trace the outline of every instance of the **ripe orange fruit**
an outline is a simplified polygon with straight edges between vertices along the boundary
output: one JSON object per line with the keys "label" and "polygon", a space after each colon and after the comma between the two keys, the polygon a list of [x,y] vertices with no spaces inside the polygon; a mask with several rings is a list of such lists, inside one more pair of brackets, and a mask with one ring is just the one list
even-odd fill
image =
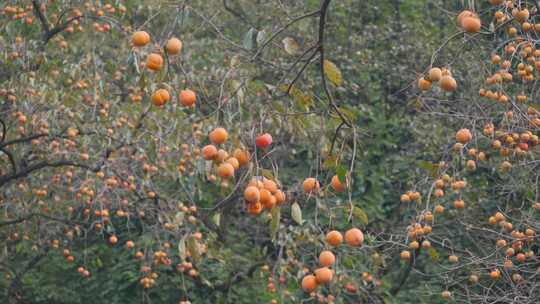
{"label": "ripe orange fruit", "polygon": [[418,81],[418,86],[420,90],[425,91],[429,90],[430,89],[432,84],[431,81],[428,80],[423,77],[420,77]]}
{"label": "ripe orange fruit", "polygon": [[168,40],[165,47],[168,54],[175,55],[179,54],[181,52],[182,46],[182,41],[177,38],[172,38]]}
{"label": "ripe orange fruit", "polygon": [[228,137],[228,133],[224,128],[220,127],[218,127],[209,133],[209,138],[212,143],[217,144],[221,144],[227,141]]}
{"label": "ripe orange fruit", "polygon": [[346,186],[346,185],[342,183],[337,175],[334,175],[331,180],[331,186],[334,190],[334,191],[338,192],[342,192],[345,190]]}
{"label": "ripe orange fruit", "polygon": [[455,136],[457,142],[458,141],[460,143],[465,144],[471,141],[472,139],[472,134],[468,129],[464,128],[458,131]]}
{"label": "ripe orange fruit", "polygon": [[322,284],[326,284],[330,282],[332,280],[333,276],[333,272],[327,267],[323,267],[315,270],[314,272],[317,283]]}
{"label": "ripe orange fruit", "polygon": [[441,79],[442,75],[442,71],[440,68],[434,67],[429,70],[428,75],[430,81],[438,81]]}
{"label": "ripe orange fruit", "polygon": [[481,21],[478,17],[474,17],[470,16],[472,17],[467,17],[463,18],[462,22],[462,26],[465,31],[469,33],[476,33],[480,31],[481,27]]}
{"label": "ripe orange fruit", "polygon": [[260,201],[263,206],[268,207],[266,206],[271,206],[272,200],[272,196],[271,192],[264,188],[259,190],[260,196]]}
{"label": "ripe orange fruit", "polygon": [[223,163],[218,167],[217,172],[218,176],[219,176],[222,178],[229,178],[234,176],[234,172],[235,170],[233,166],[231,164],[227,163]]}
{"label": "ripe orange fruit", "polygon": [[138,32],[134,32],[132,36],[132,42],[134,46],[140,47],[144,46],[150,42],[150,36],[147,32],[143,31],[136,31]]}
{"label": "ripe orange fruit", "polygon": [[303,183],[303,191],[306,193],[312,193],[312,192],[316,193],[320,189],[320,185],[318,181],[314,178],[306,178]]}
{"label": "ripe orange fruit", "polygon": [[225,162],[231,164],[235,170],[238,170],[240,167],[240,165],[237,159],[233,157],[228,158]]}
{"label": "ripe orange fruit", "polygon": [[240,166],[248,165],[250,156],[249,157],[249,152],[239,149],[235,149],[233,153],[233,155],[239,162]]}
{"label": "ripe orange fruit", "polygon": [[273,195],[277,198],[276,199],[277,204],[281,204],[285,202],[286,200],[286,196],[284,192],[280,190],[279,190]]}
{"label": "ripe orange fruit", "polygon": [[207,145],[203,147],[202,152],[201,150],[204,159],[207,160],[211,160],[215,158],[217,156],[218,152],[217,148],[213,145]]}
{"label": "ripe orange fruit", "polygon": [[443,76],[442,76],[439,82],[439,84],[440,88],[444,90],[444,91],[451,92],[455,91],[457,88],[457,83],[455,79],[451,76],[447,75]]}
{"label": "ripe orange fruit", "polygon": [[163,64],[163,59],[161,55],[155,53],[151,53],[153,54],[148,55],[146,63],[147,68],[151,70],[156,71],[160,70]]}
{"label": "ripe orange fruit", "polygon": [[302,280],[301,285],[304,292],[309,293],[313,292],[317,287],[317,281],[315,276],[310,274],[311,275],[306,275]]}
{"label": "ripe orange fruit", "polygon": [[229,157],[229,156],[228,152],[222,149],[219,149],[217,154],[215,158],[214,159],[215,162],[220,163],[224,161]]}
{"label": "ripe orange fruit", "polygon": [[264,180],[263,178],[263,187],[269,191],[273,194],[277,192],[278,190],[277,184],[273,181],[265,178]]}
{"label": "ripe orange fruit", "polygon": [[346,231],[345,236],[345,240],[348,245],[354,247],[361,246],[364,240],[364,236],[361,230],[357,228],[353,228]]}
{"label": "ripe orange fruit", "polygon": [[244,194],[244,196],[245,200],[251,203],[255,203],[259,201],[260,197],[260,193],[258,188],[253,186],[249,186],[245,189]]}
{"label": "ripe orange fruit", "polygon": [[255,141],[257,148],[264,149],[271,145],[272,141],[273,140],[271,135],[269,133],[265,133],[256,137]]}
{"label": "ripe orange fruit", "polygon": [[335,262],[335,257],[333,253],[331,251],[325,250],[326,251],[322,251],[319,256],[319,262],[321,266],[329,267],[333,265]]}
{"label": "ripe orange fruit", "polygon": [[196,95],[194,91],[187,89],[185,90],[181,90],[179,96],[180,101],[183,106],[190,107],[194,105],[196,101]]}
{"label": "ripe orange fruit", "polygon": [[327,243],[332,246],[338,246],[342,243],[343,239],[343,237],[341,233],[338,231],[334,230],[327,233],[326,238]]}
{"label": "ripe orange fruit", "polygon": [[463,27],[463,22],[464,18],[469,17],[476,17],[477,15],[471,11],[467,10],[463,10],[457,17],[457,22],[460,27]]}
{"label": "ripe orange fruit", "polygon": [[160,107],[164,105],[170,100],[170,96],[168,91],[164,89],[158,89],[158,90],[154,92],[151,98],[153,104]]}
{"label": "ripe orange fruit", "polygon": [[112,244],[116,244],[118,242],[118,238],[114,235],[113,235],[109,237],[109,242]]}
{"label": "ripe orange fruit", "polygon": [[248,204],[247,209],[247,211],[249,214],[256,215],[260,214],[262,212],[263,208],[262,204],[259,202],[255,202],[257,203],[252,203]]}

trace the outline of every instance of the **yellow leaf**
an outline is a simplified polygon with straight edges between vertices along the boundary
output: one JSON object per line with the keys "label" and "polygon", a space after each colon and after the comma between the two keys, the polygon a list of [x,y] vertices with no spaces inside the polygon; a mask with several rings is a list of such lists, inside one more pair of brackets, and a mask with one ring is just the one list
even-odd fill
{"label": "yellow leaf", "polygon": [[329,60],[324,60],[324,62],[323,66],[325,75],[335,86],[339,86],[341,85],[343,80],[342,77],[341,71],[339,69],[334,63]]}

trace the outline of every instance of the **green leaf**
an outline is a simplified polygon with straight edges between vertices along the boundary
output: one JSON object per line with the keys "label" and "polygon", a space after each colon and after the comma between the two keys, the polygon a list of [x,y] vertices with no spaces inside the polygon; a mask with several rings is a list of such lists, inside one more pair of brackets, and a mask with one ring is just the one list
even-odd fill
{"label": "green leaf", "polygon": [[181,238],[178,244],[178,252],[181,259],[183,261],[185,260],[187,256],[186,251],[186,247],[185,236]]}
{"label": "green leaf", "polygon": [[291,209],[291,215],[294,221],[299,224],[301,225],[303,223],[302,216],[302,212],[301,208],[298,203],[296,203],[296,202],[292,204]]}
{"label": "green leaf", "polygon": [[329,60],[324,60],[323,66],[325,75],[331,83],[335,85],[335,86],[339,86],[341,85],[343,80],[342,77],[341,71],[339,69],[334,63]]}
{"label": "green leaf", "polygon": [[255,29],[251,28],[250,29],[244,36],[243,41],[243,45],[246,49],[251,50],[253,47],[253,36],[255,32]]}
{"label": "green leaf", "polygon": [[213,215],[212,219],[213,221],[216,225],[216,226],[220,226],[221,214],[222,213],[217,213]]}
{"label": "green leaf", "polygon": [[270,234],[273,241],[276,239],[278,228],[279,230],[280,216],[280,207],[275,206],[271,211],[272,217],[272,219],[270,225]]}
{"label": "green leaf", "polygon": [[346,178],[347,170],[344,166],[340,165],[338,165],[336,170],[336,174],[341,182],[344,184],[346,183]]}
{"label": "green leaf", "polygon": [[[359,220],[365,225],[367,225],[369,221],[368,217],[364,210],[359,207],[355,206],[353,206],[353,210],[352,213],[355,218]],[[348,208],[349,213],[350,212],[350,208]]]}
{"label": "green leaf", "polygon": [[199,249],[199,245],[196,239],[192,236],[188,238],[187,247],[193,261],[197,263],[201,258]]}
{"label": "green leaf", "polygon": [[428,254],[432,260],[437,261],[439,260],[439,254],[435,248],[431,247],[428,250]]}

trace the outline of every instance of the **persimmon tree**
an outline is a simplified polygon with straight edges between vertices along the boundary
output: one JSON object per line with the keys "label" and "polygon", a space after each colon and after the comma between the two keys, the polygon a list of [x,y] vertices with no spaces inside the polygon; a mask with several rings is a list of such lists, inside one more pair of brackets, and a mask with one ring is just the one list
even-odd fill
{"label": "persimmon tree", "polygon": [[[470,1],[465,9],[461,3],[410,1],[241,1],[44,1],[35,0],[2,2],[0,20],[0,126],[0,236],[3,244],[0,259],[2,298],[8,303],[84,303],[92,301],[190,303],[372,303],[452,300],[458,302],[537,302],[536,289],[538,182],[538,92],[535,79],[537,73],[538,7],[533,1]],[[453,21],[427,20],[425,11],[447,14]],[[422,75],[408,76],[422,66]]]}
{"label": "persimmon tree", "polygon": [[540,299],[534,290],[538,287],[538,251],[539,167],[538,132],[540,128],[537,79],[539,69],[537,44],[540,27],[537,18],[539,12],[538,1],[497,1],[470,2],[469,6],[457,14],[456,21],[459,32],[449,37],[431,59],[430,66],[418,79],[418,88],[423,92],[417,98],[424,112],[444,120],[455,135],[443,137],[450,139],[438,161],[425,164],[430,176],[401,196],[402,203],[411,211],[401,258],[407,262],[411,271],[421,274],[429,284],[441,286],[439,290],[432,288],[428,292],[439,292],[442,298],[460,303],[536,303]]}

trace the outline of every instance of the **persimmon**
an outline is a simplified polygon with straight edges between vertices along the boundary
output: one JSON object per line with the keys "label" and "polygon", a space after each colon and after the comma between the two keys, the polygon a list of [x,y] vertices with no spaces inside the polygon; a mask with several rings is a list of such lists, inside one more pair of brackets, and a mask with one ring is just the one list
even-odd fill
{"label": "persimmon", "polygon": [[248,214],[257,215],[261,213],[263,209],[263,205],[259,202],[255,202],[257,203],[252,203],[248,204],[247,209]]}
{"label": "persimmon", "polygon": [[167,42],[165,48],[168,54],[172,55],[176,55],[180,53],[182,49],[183,44],[182,43],[178,38],[172,37],[174,38],[170,38]]}
{"label": "persimmon", "polygon": [[216,163],[220,163],[225,161],[229,156],[228,152],[223,149],[219,149],[216,156],[215,156],[214,160]]}
{"label": "persimmon", "polygon": [[146,67],[151,70],[153,71],[157,71],[160,70],[163,64],[163,59],[161,55],[155,53],[151,53],[153,54],[148,55],[146,63]]}
{"label": "persimmon", "polygon": [[272,144],[272,137],[269,133],[265,133],[256,137],[255,141],[257,148],[264,149],[268,147]]}
{"label": "persimmon", "polygon": [[145,31],[137,31],[133,33],[132,38],[132,42],[134,46],[140,47],[144,46],[150,42],[150,35]]}
{"label": "persimmon", "polygon": [[265,178],[264,180],[263,178],[263,187],[269,191],[273,194],[277,192],[278,191],[278,187],[276,183],[273,181]]}
{"label": "persimmon", "polygon": [[278,189],[274,195],[276,199],[277,204],[281,204],[285,202],[286,200],[286,196],[284,192]]}
{"label": "persimmon", "polygon": [[272,200],[272,196],[271,192],[264,188],[259,190],[260,196],[260,201],[265,207],[267,206],[271,206]]}
{"label": "persimmon", "polygon": [[249,202],[252,203],[258,202],[260,198],[260,195],[259,190],[257,187],[253,186],[249,186],[245,189],[244,194],[244,199]]}
{"label": "persimmon", "polygon": [[462,26],[465,31],[469,33],[476,33],[480,31],[481,27],[481,20],[477,17],[469,16],[471,17],[464,17],[462,21]]}
{"label": "persimmon", "polygon": [[244,166],[248,164],[250,159],[249,152],[246,151],[241,149],[235,149],[233,153],[233,155],[238,161],[240,165],[240,166]]}
{"label": "persimmon", "polygon": [[184,106],[188,107],[192,107],[195,104],[196,100],[196,94],[194,91],[187,89],[185,90],[181,90],[179,96],[180,103]]}
{"label": "persimmon", "polygon": [[465,128],[458,130],[455,136],[457,142],[464,144],[465,144],[471,141],[472,139],[472,133],[467,129]]}
{"label": "persimmon", "polygon": [[442,76],[442,71],[440,68],[434,67],[429,70],[428,75],[429,80],[433,82],[434,81],[436,82],[440,80]]}
{"label": "persimmon", "polygon": [[240,167],[239,161],[235,158],[234,157],[231,157],[227,158],[225,162],[231,164],[235,170],[238,170]]}
{"label": "persimmon", "polygon": [[118,238],[114,235],[113,235],[109,237],[109,242],[112,244],[116,244],[118,242]]}
{"label": "persimmon", "polygon": [[217,148],[213,145],[207,145],[203,147],[201,151],[204,159],[207,160],[212,160],[217,156],[218,152]]}
{"label": "persimmon", "polygon": [[338,192],[342,192],[346,189],[346,185],[342,183],[337,175],[334,175],[331,180],[331,186],[334,190],[334,191]]}
{"label": "persimmon", "polygon": [[158,89],[158,90],[154,92],[151,98],[153,104],[159,107],[160,107],[166,104],[170,99],[170,95],[168,91],[164,89]]}
{"label": "persimmon", "polygon": [[218,176],[219,176],[222,178],[230,178],[234,176],[235,169],[234,168],[230,163],[223,163],[218,167],[217,172]]}
{"label": "persimmon", "polygon": [[339,231],[334,230],[329,232],[328,232],[326,236],[326,242],[330,245],[335,247],[340,245],[341,244],[343,240],[343,236],[342,235]]}
{"label": "persimmon", "polygon": [[319,256],[319,264],[322,266],[328,267],[332,266],[335,262],[335,256],[331,251],[325,250],[326,251],[322,251]]}
{"label": "persimmon", "polygon": [[330,283],[333,277],[333,272],[327,267],[323,267],[316,269],[314,272],[316,280],[318,284],[325,284]]}
{"label": "persimmon", "polygon": [[316,278],[314,275],[309,274],[309,275],[304,276],[301,283],[302,289],[305,291],[303,292],[310,293],[312,292],[317,288],[318,284]]}
{"label": "persimmon", "polygon": [[220,127],[218,127],[209,133],[209,137],[210,141],[214,144],[222,144],[226,142],[228,138],[228,133],[224,128]]}
{"label": "persimmon", "polygon": [[306,178],[303,183],[303,189],[304,193],[316,193],[319,191],[320,187],[320,185],[318,181],[314,178],[313,178],[309,177],[311,178]]}
{"label": "persimmon", "polygon": [[403,260],[409,260],[411,257],[411,253],[408,251],[402,251],[400,254],[400,259]]}
{"label": "persimmon", "polygon": [[463,27],[463,19],[467,17],[474,17],[477,15],[472,12],[468,10],[465,10],[459,13],[457,17],[457,22],[460,27]]}
{"label": "persimmon", "polygon": [[134,247],[134,242],[130,240],[126,242],[126,246],[129,250],[130,249]]}
{"label": "persimmon", "polygon": [[457,88],[457,83],[455,79],[451,76],[447,75],[443,76],[442,76],[439,82],[439,85],[441,89],[448,92],[452,92],[456,90]]}
{"label": "persimmon", "polygon": [[357,228],[352,228],[348,230],[347,230],[345,234],[345,239],[346,243],[350,246],[355,247],[361,246],[364,240],[364,236],[361,230]]}
{"label": "persimmon", "polygon": [[425,91],[429,90],[430,89],[432,84],[431,81],[428,80],[423,77],[422,77],[418,79],[418,86],[420,90]]}

